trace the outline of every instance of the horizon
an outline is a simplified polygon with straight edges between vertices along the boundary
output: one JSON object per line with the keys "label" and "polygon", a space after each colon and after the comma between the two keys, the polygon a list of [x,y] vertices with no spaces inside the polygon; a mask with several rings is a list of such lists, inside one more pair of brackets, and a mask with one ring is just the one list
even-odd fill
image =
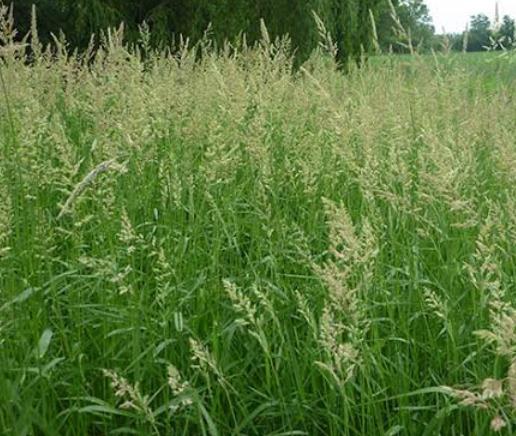
{"label": "horizon", "polygon": [[495,17],[496,2],[499,4],[499,13],[500,21],[506,14],[516,19],[516,1],[512,0],[455,0],[451,1],[447,0],[426,0],[425,2],[429,8],[435,30],[437,34],[442,34],[444,29],[446,33],[459,33],[463,32],[470,21],[472,15],[483,14],[488,16],[493,24]]}

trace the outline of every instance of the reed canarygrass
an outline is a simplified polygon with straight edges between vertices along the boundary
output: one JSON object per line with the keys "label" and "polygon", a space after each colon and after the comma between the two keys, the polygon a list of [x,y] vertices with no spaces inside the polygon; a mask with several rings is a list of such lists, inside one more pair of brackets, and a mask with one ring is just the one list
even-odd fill
{"label": "reed canarygrass", "polygon": [[193,48],[186,40],[173,51],[152,51],[145,26],[140,47],[124,45],[123,28],[104,33],[99,48],[80,55],[69,53],[62,35],[49,47],[40,46],[34,18],[31,36],[17,43],[8,9],[2,9],[0,67],[3,86],[0,109],[0,418],[1,434],[83,435],[88,434],[278,435],[463,434],[514,433],[516,415],[515,290],[516,262],[516,105],[513,63],[490,52],[484,59],[451,55],[372,58],[369,63],[342,74],[334,61],[334,44],[320,19],[321,48],[298,70],[294,70],[286,39],[272,41],[262,23],[263,41],[252,48],[242,43],[216,48],[207,38]]}

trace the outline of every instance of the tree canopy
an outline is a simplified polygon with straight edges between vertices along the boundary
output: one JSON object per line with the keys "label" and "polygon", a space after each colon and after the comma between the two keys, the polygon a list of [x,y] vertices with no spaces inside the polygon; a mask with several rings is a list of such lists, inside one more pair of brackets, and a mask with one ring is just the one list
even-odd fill
{"label": "tree canopy", "polygon": [[481,51],[486,47],[490,46],[491,42],[490,38],[492,34],[491,31],[491,23],[489,19],[485,14],[479,14],[472,17],[468,36],[468,51]]}
{"label": "tree canopy", "polygon": [[516,32],[516,24],[514,19],[507,15],[503,17],[502,23],[498,31],[498,36],[499,41],[500,39],[502,44],[509,44],[515,42]]}
{"label": "tree canopy", "polygon": [[[234,42],[245,34],[247,43],[253,44],[261,38],[260,22],[263,18],[271,39],[288,35],[297,65],[307,59],[320,40],[320,33],[313,12],[317,14],[336,45],[338,62],[343,66],[350,59],[357,59],[372,46],[375,29],[376,41],[383,51],[406,52],[410,45],[424,52],[437,45],[444,37],[436,35],[429,10],[424,0],[234,0],[14,0],[15,21],[21,36],[30,30],[32,5],[36,5],[40,38],[43,43],[51,41],[51,33],[57,34],[61,31],[65,34],[70,48],[86,48],[93,33],[97,35],[103,30],[124,23],[126,42],[136,42],[140,39],[139,27],[145,22],[150,32],[152,46],[173,45],[182,36],[194,43],[200,40],[209,27],[211,39],[220,46],[226,40]],[[487,15],[480,14],[472,17],[468,34],[447,35],[453,49],[463,49],[463,41],[468,41],[467,50],[478,51],[492,45],[492,39],[506,45],[514,41],[515,23],[510,16],[504,16],[501,25],[495,30]],[[376,29],[371,25],[373,16]]]}
{"label": "tree canopy", "polygon": [[302,1],[280,0],[219,0],[215,2],[208,0],[14,0],[16,24],[22,33],[29,30],[32,2],[37,6],[38,27],[42,41],[49,41],[51,32],[56,33],[63,30],[71,47],[86,47],[92,34],[124,22],[128,40],[135,42],[138,37],[138,26],[145,21],[151,30],[153,44],[169,44],[178,40],[180,34],[194,42],[198,41],[210,25],[212,38],[216,41],[233,40],[245,33],[248,42],[253,43],[260,38],[260,20],[263,19],[272,38],[289,35],[298,62],[306,59],[318,44],[318,31],[313,16],[313,12],[320,16],[338,46],[338,60],[343,63],[348,59],[359,56],[362,50],[370,47],[372,30],[370,12],[376,14],[379,8],[387,0],[306,0]]}
{"label": "tree canopy", "polygon": [[[410,43],[414,46],[424,50],[430,48],[434,34],[434,29],[428,8],[423,0],[394,0],[390,2],[387,0],[381,3],[377,10],[377,21],[378,37],[381,49],[385,51],[404,51],[407,49],[406,44]],[[404,33],[402,36],[400,32]]]}

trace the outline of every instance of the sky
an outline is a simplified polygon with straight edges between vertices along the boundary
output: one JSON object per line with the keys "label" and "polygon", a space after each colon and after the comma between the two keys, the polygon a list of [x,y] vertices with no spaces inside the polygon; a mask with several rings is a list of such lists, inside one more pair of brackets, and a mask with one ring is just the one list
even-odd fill
{"label": "sky", "polygon": [[[447,33],[463,31],[470,20],[471,15],[483,13],[489,17],[492,21],[494,21],[496,0],[426,0],[426,4],[428,5],[433,21],[437,33],[442,33],[443,26]],[[500,19],[505,15],[509,15],[516,19],[516,0],[498,0],[499,6]]]}

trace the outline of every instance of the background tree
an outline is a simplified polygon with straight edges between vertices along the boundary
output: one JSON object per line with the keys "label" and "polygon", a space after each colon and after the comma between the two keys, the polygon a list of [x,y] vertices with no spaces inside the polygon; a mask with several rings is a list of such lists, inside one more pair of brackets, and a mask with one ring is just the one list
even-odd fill
{"label": "background tree", "polygon": [[488,17],[484,14],[479,14],[471,17],[469,33],[468,38],[468,45],[467,47],[468,51],[480,51],[484,50],[491,45],[491,40],[492,34],[491,27],[491,23]]}
{"label": "background tree", "polygon": [[435,31],[428,7],[423,0],[408,0],[400,4],[399,13],[401,18],[410,32],[411,38],[414,45],[424,49],[430,48]]}
{"label": "background tree", "polygon": [[497,33],[497,39],[500,39],[505,44],[513,42],[515,40],[516,24],[514,19],[507,15],[503,17],[502,23]]}
{"label": "background tree", "polygon": [[212,37],[219,43],[226,39],[233,40],[240,34],[245,33],[250,44],[260,39],[260,19],[264,19],[272,38],[289,34],[298,63],[304,61],[318,44],[317,29],[312,14],[314,10],[327,25],[328,30],[337,42],[339,60],[343,65],[347,59],[359,57],[361,50],[370,46],[371,33],[370,10],[375,12],[385,0],[307,0],[303,1],[279,0],[219,0],[215,2],[208,0],[15,0],[15,14],[19,30],[23,33],[29,30],[31,6],[33,2],[37,5],[39,30],[42,41],[48,41],[50,32],[64,31],[71,46],[85,47],[92,33],[98,33],[104,28],[116,26],[123,21],[129,41],[136,41],[138,37],[138,25],[146,20],[151,30],[154,44],[169,44],[177,39],[180,34],[188,37],[194,42],[200,39],[211,23]]}
{"label": "background tree", "polygon": [[406,47],[400,43],[406,44],[409,41],[403,41],[397,29],[396,19],[410,37],[412,44],[423,50],[430,49],[435,31],[428,7],[423,0],[398,0],[390,2],[386,0],[377,8],[376,22],[380,46],[385,51],[392,49],[395,51],[406,51]]}

